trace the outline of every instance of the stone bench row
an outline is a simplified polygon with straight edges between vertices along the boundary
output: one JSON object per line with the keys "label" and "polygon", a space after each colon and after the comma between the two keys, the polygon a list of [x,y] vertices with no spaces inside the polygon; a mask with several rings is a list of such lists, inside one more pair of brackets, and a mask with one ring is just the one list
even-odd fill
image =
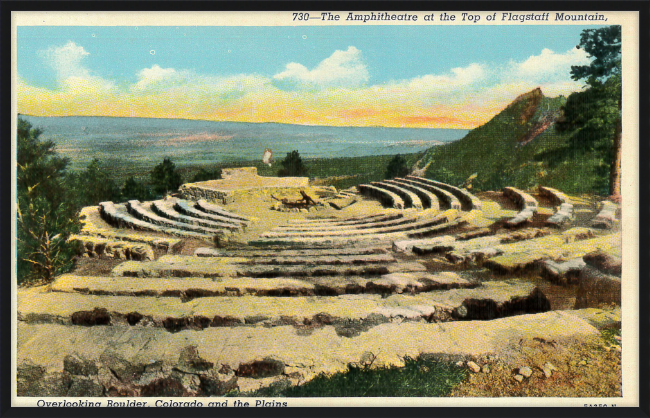
{"label": "stone bench row", "polygon": [[[146,318],[149,326],[162,326],[171,331],[179,331],[173,326],[176,321],[190,318],[198,320],[195,325],[203,323],[206,327],[247,325],[274,326],[308,324],[316,317],[327,318],[325,325],[334,325],[339,321],[362,320],[381,317],[385,320],[401,320],[405,319],[436,321],[487,319],[530,313],[549,311],[550,304],[546,296],[530,283],[515,284],[499,282],[487,282],[477,288],[462,288],[414,294],[392,294],[385,297],[378,294],[360,294],[353,297],[299,296],[286,298],[246,296],[234,297],[204,297],[195,299],[191,304],[174,297],[116,296],[60,292],[24,292],[18,300],[17,315],[19,320],[29,323],[50,322],[89,326],[100,325],[126,326],[135,325]],[[213,321],[216,313],[218,319]]]}
{"label": "stone bench row", "polygon": [[[336,236],[348,236],[372,234],[384,234],[388,233],[410,231],[438,225],[449,221],[449,217],[444,215],[432,217],[413,217],[395,221],[390,221],[386,224],[373,224],[373,228],[355,228],[333,229],[302,231],[272,231],[266,232],[260,235],[262,237],[313,237]],[[395,224],[388,223],[390,222],[399,222]],[[455,218],[457,216],[450,215]]]}
{"label": "stone bench row", "polygon": [[452,193],[457,198],[461,204],[462,210],[472,210],[474,209],[481,210],[481,201],[475,196],[468,191],[442,182],[437,181],[416,176],[408,176],[405,178],[426,183]]}
{"label": "stone bench row", "polygon": [[403,200],[400,196],[393,192],[383,188],[378,187],[368,184],[362,184],[358,186],[361,194],[375,198],[379,200],[383,205],[396,209],[404,209],[406,206]]}
{"label": "stone bench row", "polygon": [[539,193],[543,196],[551,200],[556,207],[556,210],[554,214],[546,220],[546,224],[553,226],[560,226],[569,221],[573,218],[573,213],[574,209],[572,201],[562,192],[549,187],[539,186]]}
{"label": "stone bench row", "polygon": [[373,186],[388,190],[398,195],[403,201],[405,205],[405,208],[409,208],[422,209],[423,207],[422,203],[418,195],[411,191],[401,187],[399,184],[395,184],[388,181],[381,181],[377,182],[370,182]]}
{"label": "stone bench row", "polygon": [[95,257],[105,257],[117,259],[145,261],[154,259],[154,255],[152,246],[141,242],[136,243],[109,239],[96,236],[81,235],[73,234],[68,239],[69,242],[78,242],[80,246],[79,250],[82,256]]}
{"label": "stone bench row", "polygon": [[205,212],[198,210],[188,202],[181,200],[177,200],[174,204],[174,208],[180,213],[188,216],[216,222],[232,224],[240,227],[244,227],[248,224],[246,221],[238,219],[215,214],[211,213]]}
{"label": "stone bench row", "polygon": [[347,217],[343,218],[334,216],[303,219],[295,219],[289,220],[289,224],[302,225],[308,226],[307,225],[328,223],[337,224],[342,224],[363,223],[370,222],[376,219],[388,218],[393,219],[397,217],[402,217],[403,213],[393,213],[391,214],[385,214],[367,215]]}
{"label": "stone bench row", "polygon": [[440,208],[439,202],[437,196],[433,193],[421,187],[402,181],[398,178],[390,180],[384,180],[385,183],[391,184],[395,186],[415,194],[420,200],[422,204],[422,208],[427,209],[439,210]]}
{"label": "stone bench row", "polygon": [[212,240],[213,236],[203,233],[157,225],[135,217],[118,209],[112,202],[99,202],[100,210],[100,214],[105,221],[110,224],[119,227],[162,233],[187,238],[196,238],[206,240]]}
{"label": "stone bench row", "polygon": [[196,202],[195,207],[201,211],[222,216],[228,218],[233,218],[231,219],[247,222],[251,221],[247,217],[230,212],[223,209],[215,205],[210,203],[204,199],[201,199]]}
{"label": "stone bench row", "polygon": [[513,187],[507,187],[503,189],[503,195],[513,201],[519,207],[520,211],[517,215],[506,222],[506,226],[510,226],[512,227],[521,225],[532,220],[537,210],[538,204],[536,199],[529,194],[524,192],[523,191]]}
{"label": "stone bench row", "polygon": [[189,231],[209,235],[207,234],[215,235],[223,232],[221,230],[193,225],[181,222],[176,222],[158,215],[144,207],[140,201],[136,200],[127,201],[126,207],[128,212],[134,216],[146,222],[160,226]]}
{"label": "stone bench row", "polygon": [[418,177],[407,176],[407,178],[398,178],[394,180],[396,181],[421,188],[434,194],[441,203],[448,209],[461,210],[462,208],[461,203],[455,195],[444,189],[435,185],[430,180]]}
{"label": "stone bench row", "polygon": [[391,214],[383,214],[364,217],[359,217],[340,219],[335,220],[329,219],[323,219],[311,220],[308,222],[298,222],[295,220],[290,220],[289,223],[275,227],[278,229],[304,229],[328,227],[354,227],[381,222],[403,219],[405,214],[401,213],[393,213]]}
{"label": "stone bench row", "polygon": [[273,228],[271,231],[281,233],[285,232],[290,233],[317,232],[327,232],[361,230],[382,228],[401,225],[410,223],[418,219],[418,216],[401,216],[385,220],[377,220],[373,222],[350,224],[333,224],[327,223],[323,225],[305,226],[292,226],[295,224],[284,225]]}
{"label": "stone bench row", "polygon": [[461,278],[457,273],[445,272],[433,274],[425,272],[397,273],[374,276],[325,276],[305,278],[247,278],[243,277],[211,279],[205,278],[185,278],[181,280],[173,278],[134,278],[122,277],[117,279],[112,277],[63,275],[58,277],[51,287],[54,292],[79,293],[93,295],[166,297],[179,297],[185,300],[207,297],[228,296],[259,296],[285,297],[306,296],[334,296],[348,294],[392,294],[407,293],[411,294],[460,288],[474,288],[480,284]]}
{"label": "stone bench row", "polygon": [[200,227],[204,227],[217,230],[223,229],[228,230],[235,230],[240,229],[241,224],[236,224],[225,222],[220,222],[183,215],[174,209],[174,203],[160,200],[152,202],[151,208],[154,213],[160,216],[175,222],[184,223]]}

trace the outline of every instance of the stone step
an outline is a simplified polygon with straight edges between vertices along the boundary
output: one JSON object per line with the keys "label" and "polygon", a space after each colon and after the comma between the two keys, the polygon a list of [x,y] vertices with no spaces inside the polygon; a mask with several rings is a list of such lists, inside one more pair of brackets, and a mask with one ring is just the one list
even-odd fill
{"label": "stone step", "polygon": [[242,227],[241,223],[220,222],[198,218],[190,216],[184,215],[175,210],[173,202],[167,202],[160,200],[152,202],[151,207],[152,211],[160,216],[176,222],[185,223],[192,225],[218,230],[222,229],[231,230],[236,230]]}
{"label": "stone step", "polygon": [[400,181],[420,187],[436,195],[439,201],[443,203],[444,207],[449,209],[462,210],[462,205],[456,196],[450,192],[436,185],[427,179],[418,177],[408,176],[405,178],[399,178]]}
{"label": "stone step", "polygon": [[396,194],[401,197],[405,204],[405,208],[409,208],[422,209],[423,207],[422,203],[418,195],[411,191],[404,188],[399,184],[392,183],[388,181],[380,181],[378,182],[371,182],[372,185],[381,188],[388,190]]}
{"label": "stone step", "polygon": [[539,186],[538,188],[540,195],[544,196],[552,201],[554,205],[559,206],[563,204],[572,204],[571,199],[567,195],[560,191],[552,188],[543,186]]}
{"label": "stone step", "polygon": [[51,287],[55,292],[80,293],[98,295],[128,296],[179,297],[186,300],[202,297],[227,296],[273,296],[277,297],[306,296],[332,296],[363,293],[372,294],[416,293],[457,288],[473,288],[479,284],[465,279],[452,272],[445,272],[434,274],[422,272],[412,273],[393,273],[381,276],[370,277],[354,276],[328,276],[304,278],[247,278],[243,277],[211,279],[201,278],[149,278],[103,277],[64,275],[58,277]]}
{"label": "stone step", "polygon": [[164,255],[156,261],[141,262],[129,261],[121,263],[112,270],[111,275],[115,277],[205,277],[209,278],[218,277],[274,277],[331,276],[367,275],[386,274],[396,272],[427,271],[422,264],[415,262],[391,262],[384,264],[352,265],[329,265],[325,264],[303,265],[245,265],[250,260],[242,258],[197,257],[191,256]]}
{"label": "stone step", "polygon": [[325,223],[340,224],[360,224],[378,221],[391,220],[400,218],[404,216],[402,213],[391,213],[389,214],[382,214],[350,217],[346,218],[335,217],[311,219],[295,219],[289,220],[289,225],[295,224],[300,226],[305,225],[320,225]]}
{"label": "stone step", "polygon": [[433,217],[424,216],[411,218],[411,222],[404,223],[396,225],[378,225],[372,228],[364,229],[352,229],[313,231],[271,231],[261,234],[260,237],[270,238],[289,237],[299,237],[303,238],[310,237],[339,236],[375,235],[424,229],[446,223],[458,217],[457,211],[448,211]]}
{"label": "stone step", "polygon": [[406,207],[405,203],[401,197],[392,191],[369,184],[362,184],[358,186],[360,193],[377,199],[385,206],[390,207],[396,209],[403,209]]}
{"label": "stone step", "polygon": [[573,217],[573,204],[569,203],[562,203],[557,209],[555,213],[550,217],[546,220],[546,224],[558,227],[564,224],[569,222]]}
{"label": "stone step", "polygon": [[361,265],[379,263],[391,263],[396,262],[395,258],[389,254],[362,254],[358,255],[332,255],[310,256],[291,256],[273,255],[262,257],[257,257],[249,258],[249,261],[240,264],[255,265],[351,265]]}
{"label": "stone step", "polygon": [[214,235],[219,234],[222,230],[193,225],[181,222],[176,222],[158,215],[153,212],[140,202],[136,200],[127,201],[126,207],[128,212],[139,219],[143,221],[165,227],[189,231],[199,233],[206,235]]}
{"label": "stone step", "polygon": [[462,210],[470,211],[475,209],[477,210],[481,210],[481,200],[465,189],[459,188],[442,182],[415,176],[407,176],[407,179],[410,179],[424,182],[452,193],[460,201]]}
{"label": "stone step", "polygon": [[[308,381],[319,375],[348,371],[349,366],[362,366],[372,362],[374,367],[404,366],[404,358],[434,355],[445,355],[463,359],[470,356],[503,355],[512,341],[539,339],[549,341],[598,338],[600,333],[597,327],[620,323],[620,314],[591,309],[574,311],[555,311],[484,321],[463,321],[436,323],[417,321],[379,324],[351,338],[331,326],[322,326],[320,321],[299,329],[291,325],[274,327],[211,327],[199,331],[189,329],[174,333],[158,328],[103,326],[88,327],[51,324],[28,324],[19,320],[17,326],[18,396],[97,396],[102,394],[136,396],[170,396],[169,387],[179,388],[175,396],[209,396],[222,395],[231,390],[247,391],[270,385],[278,379],[289,379],[292,384]],[[72,379],[72,386],[61,377],[64,370]],[[79,391],[79,381],[92,383]]]}
{"label": "stone step", "polygon": [[141,261],[154,259],[154,253],[151,245],[141,242],[131,242],[104,238],[95,236],[81,235],[73,234],[68,239],[69,242],[78,241],[81,247],[80,251],[83,256],[94,257],[104,257],[118,259],[124,259]]}
{"label": "stone step", "polygon": [[274,228],[269,232],[301,234],[304,232],[311,232],[346,231],[383,228],[394,226],[409,224],[423,217],[421,215],[414,215],[406,217],[403,216],[395,219],[377,221],[358,224],[352,224],[332,225],[328,223],[322,225],[304,226],[294,226],[294,224],[286,224]]}
{"label": "stone step", "polygon": [[385,182],[396,185],[416,194],[420,199],[422,203],[424,208],[427,208],[435,210],[440,210],[438,198],[435,194],[423,188],[410,183],[399,178],[396,178],[392,180],[385,180]]}
{"label": "stone step", "polygon": [[174,209],[180,213],[194,218],[198,218],[215,222],[232,224],[236,225],[243,226],[247,225],[247,222],[243,220],[206,212],[198,210],[187,201],[181,200],[176,200],[174,203]]}
{"label": "stone step", "polygon": [[220,249],[216,250],[219,257],[261,257],[263,258],[279,256],[288,257],[301,257],[324,256],[337,256],[354,255],[377,254],[383,254],[387,253],[387,248],[381,247],[342,247],[340,248],[324,248],[315,250],[313,249],[295,250],[285,249],[276,249],[271,251],[250,249],[251,250],[236,250]]}
{"label": "stone step", "polygon": [[564,285],[576,283],[581,271],[586,267],[586,264],[581,257],[580,257],[564,262],[556,262],[552,260],[543,260],[539,263],[543,277],[552,282],[557,284]]}
{"label": "stone step", "polygon": [[247,217],[233,213],[208,202],[204,199],[200,199],[195,203],[195,208],[199,210],[207,213],[219,215],[224,217],[242,221],[247,222],[251,221]]}
{"label": "stone step", "polygon": [[595,251],[608,251],[621,245],[621,233],[617,233],[569,243],[557,236],[550,236],[521,243],[501,245],[493,248],[500,250],[502,254],[484,261],[484,265],[494,271],[501,273],[513,273],[535,267],[535,263],[543,259],[560,260],[568,260],[580,257]]}
{"label": "stone step", "polygon": [[187,328],[203,328],[221,326],[252,325],[269,326],[292,325],[299,326],[322,320],[327,324],[342,326],[349,321],[380,323],[398,320],[450,321],[455,320],[494,319],[500,317],[547,311],[551,308],[548,299],[531,283],[487,282],[476,288],[462,288],[414,294],[392,294],[385,296],[374,294],[355,294],[330,297],[322,296],[268,297],[244,296],[201,297],[189,301],[170,297],[124,296],[96,295],[47,291],[45,287],[33,288],[19,292],[17,310],[19,321],[34,323],[40,322],[92,326],[98,325],[131,326],[138,324],[142,326],[158,326],[174,332]]}
{"label": "stone step", "polygon": [[178,238],[165,237],[154,235],[150,232],[131,231],[121,230],[114,228],[109,224],[101,219],[100,206],[85,207],[80,210],[80,218],[82,225],[79,235],[85,237],[96,237],[113,240],[137,243],[142,243],[150,245],[154,248],[166,251],[171,251],[176,250],[182,246],[182,240]]}
{"label": "stone step", "polygon": [[187,238],[194,238],[211,241],[214,237],[208,233],[186,230],[167,226],[157,225],[147,221],[139,219],[131,215],[127,212],[113,204],[113,202],[102,202],[99,204],[101,217],[108,223],[117,227],[134,229],[162,233]]}

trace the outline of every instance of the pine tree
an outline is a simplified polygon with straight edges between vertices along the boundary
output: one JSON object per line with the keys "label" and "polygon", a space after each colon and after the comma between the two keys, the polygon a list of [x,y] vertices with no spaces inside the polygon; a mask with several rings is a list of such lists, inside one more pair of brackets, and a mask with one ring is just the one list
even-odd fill
{"label": "pine tree", "polygon": [[66,271],[73,266],[73,258],[76,252],[75,245],[67,241],[70,234],[79,231],[80,227],[74,192],[69,188],[66,179],[67,160],[58,156],[55,151],[55,144],[51,141],[43,141],[39,138],[42,132],[20,118],[18,124],[17,149],[17,270],[19,283],[30,281],[52,281],[56,275]]}
{"label": "pine tree", "polygon": [[174,163],[169,158],[165,158],[162,163],[158,164],[151,173],[151,183],[156,194],[163,195],[171,191],[178,189],[182,183],[182,178]]}
{"label": "pine tree", "polygon": [[579,66],[572,66],[571,75],[573,80],[585,80],[588,88],[584,91],[571,94],[563,108],[563,119],[556,125],[559,131],[578,129],[572,138],[575,148],[598,150],[609,163],[609,192],[611,196],[620,196],[622,112],[621,65],[621,26],[611,26],[603,28],[583,30],[580,43],[577,47],[585,50],[593,60],[589,65]]}
{"label": "pine tree", "polygon": [[391,160],[388,165],[385,173],[384,178],[388,179],[398,177],[403,177],[409,174],[410,170],[409,169],[405,158],[399,154],[396,154]]}
{"label": "pine tree", "polygon": [[294,150],[286,155],[285,159],[281,162],[283,168],[278,171],[278,176],[284,177],[287,176],[302,176],[307,174],[307,169],[303,163],[298,151]]}

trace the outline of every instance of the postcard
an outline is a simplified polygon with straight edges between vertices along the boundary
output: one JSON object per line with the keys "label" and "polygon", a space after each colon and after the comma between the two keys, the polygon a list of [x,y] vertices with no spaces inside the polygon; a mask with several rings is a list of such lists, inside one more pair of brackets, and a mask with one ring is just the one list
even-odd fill
{"label": "postcard", "polygon": [[525,406],[618,407],[639,405],[638,267],[639,13],[599,11],[386,11],[377,9],[210,12],[13,12],[13,243],[13,406],[62,407],[264,407],[369,405],[402,406]]}

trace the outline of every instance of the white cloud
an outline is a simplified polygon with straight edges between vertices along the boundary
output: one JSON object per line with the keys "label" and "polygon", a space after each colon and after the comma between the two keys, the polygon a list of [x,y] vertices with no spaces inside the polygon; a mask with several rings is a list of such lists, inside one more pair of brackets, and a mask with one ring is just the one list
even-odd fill
{"label": "white cloud", "polygon": [[562,79],[568,79],[572,65],[587,65],[590,61],[588,55],[583,49],[579,49],[574,47],[574,48],[564,53],[557,53],[547,48],[543,49],[539,55],[532,56],[520,63],[511,63],[511,72],[513,76],[535,80],[536,79],[548,80],[549,78]]}
{"label": "white cloud", "polygon": [[178,77],[179,73],[173,68],[163,68],[158,65],[154,65],[150,68],[144,68],[137,73],[138,81],[131,87],[135,90],[143,90],[152,85],[158,84],[158,83],[171,80]]}
{"label": "white cloud", "polygon": [[90,54],[81,46],[76,45],[74,42],[70,41],[63,46],[57,47],[51,47],[44,51],[40,51],[45,60],[56,72],[59,79],[66,79],[70,77],[89,77],[89,70],[82,65],[83,59]]}
{"label": "white cloud", "polygon": [[362,84],[368,81],[369,75],[366,66],[363,62],[361,56],[361,51],[350,45],[346,51],[337,50],[330,56],[322,61],[312,70],[307,69],[304,65],[293,62],[286,65],[286,70],[272,77],[276,80],[293,82],[303,84],[326,87],[347,86],[353,86]]}
{"label": "white cloud", "polygon": [[451,69],[450,74],[438,75],[426,75],[418,77],[398,83],[397,87],[407,88],[416,91],[426,92],[445,91],[466,87],[484,78],[486,71],[484,65],[473,63],[464,68],[460,67]]}

